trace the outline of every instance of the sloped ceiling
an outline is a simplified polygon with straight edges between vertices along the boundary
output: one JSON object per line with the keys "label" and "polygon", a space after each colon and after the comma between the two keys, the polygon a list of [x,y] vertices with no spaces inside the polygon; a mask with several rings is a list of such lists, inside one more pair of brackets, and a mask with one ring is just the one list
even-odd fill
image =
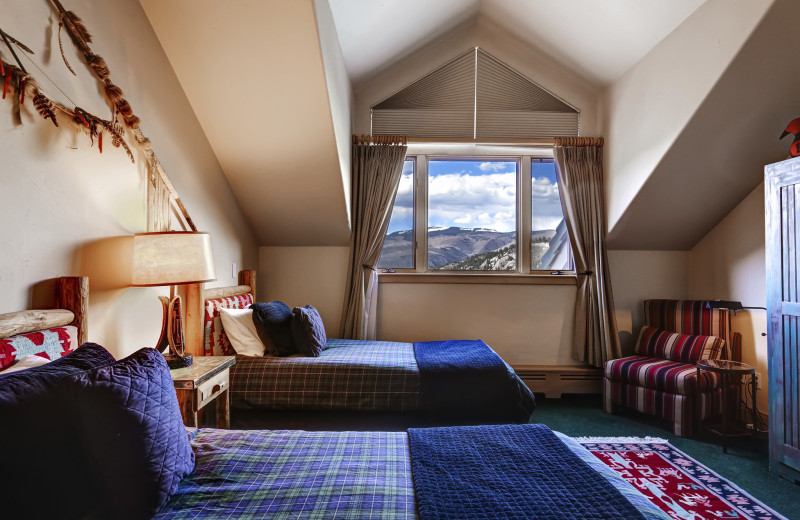
{"label": "sloped ceiling", "polygon": [[773,3],[667,151],[609,233],[608,245],[615,249],[638,249],[689,250],[763,180],[764,165],[787,158],[791,137],[780,141],[778,137],[789,121],[800,114],[798,99],[800,88],[800,44],[796,37],[796,28],[799,20],[794,0],[778,0]]}
{"label": "sloped ceiling", "polygon": [[313,4],[310,0],[242,0],[221,2],[216,0],[139,0],[143,7],[184,89],[244,212],[256,233],[261,245],[346,245],[350,239],[347,202],[349,187],[343,179]]}
{"label": "sloped ceiling", "polygon": [[[337,33],[345,71],[355,91],[375,76],[464,24],[487,20],[530,47],[530,52],[546,55],[577,74],[599,91],[611,86],[707,0],[529,0],[414,0],[394,1],[355,0],[237,0],[229,3],[212,0],[139,0],[142,5],[216,153],[243,210],[258,235],[260,245],[347,245],[349,236],[347,162],[336,114],[342,107],[330,99],[330,77],[333,73],[324,58],[331,41],[320,39],[318,7],[328,1]],[[782,143],[775,143],[773,133],[786,122],[786,98],[796,91],[797,72],[790,67],[781,70],[780,61],[792,62],[791,24],[798,16],[785,7],[753,35],[754,44],[744,47],[633,198],[611,232],[609,244],[618,249],[688,249],[758,184],[764,159],[772,160]],[[765,39],[774,34],[776,54],[764,59]],[[676,216],[676,205],[700,208]],[[787,7],[793,0],[776,0]]]}
{"label": "sloped ceiling", "polygon": [[576,72],[594,85],[602,87],[617,79],[706,0],[612,0],[608,1],[586,0],[430,0],[377,1],[371,0],[329,0],[350,76],[356,90],[363,82],[400,59],[423,47],[465,21],[478,17],[489,19],[531,46],[534,51],[543,52]]}

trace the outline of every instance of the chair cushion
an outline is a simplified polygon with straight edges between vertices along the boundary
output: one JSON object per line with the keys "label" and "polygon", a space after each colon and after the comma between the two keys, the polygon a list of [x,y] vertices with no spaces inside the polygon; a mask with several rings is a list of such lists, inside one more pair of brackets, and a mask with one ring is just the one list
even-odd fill
{"label": "chair cushion", "polygon": [[719,357],[725,343],[723,339],[715,336],[690,335],[662,330],[649,326],[643,326],[637,341],[635,349],[636,353],[646,357],[670,360],[685,363],[696,364],[699,359],[715,359]]}
{"label": "chair cushion", "polygon": [[633,356],[606,362],[604,371],[607,379],[628,384],[680,395],[694,395],[707,392],[720,386],[721,380],[716,373],[702,371],[699,381],[696,365],[643,356]]}

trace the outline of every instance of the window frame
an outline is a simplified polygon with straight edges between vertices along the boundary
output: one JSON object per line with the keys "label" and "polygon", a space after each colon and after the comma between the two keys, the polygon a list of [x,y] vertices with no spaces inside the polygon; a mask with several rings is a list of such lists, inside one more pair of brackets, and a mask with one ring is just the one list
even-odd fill
{"label": "window frame", "polygon": [[[553,147],[523,147],[510,149],[496,146],[480,147],[476,145],[469,146],[472,150],[450,150],[451,145],[425,150],[410,146],[405,160],[414,160],[413,177],[413,228],[414,268],[378,268],[379,277],[385,282],[408,283],[422,282],[445,283],[471,283],[576,284],[576,278],[573,259],[571,271],[531,270],[532,188],[532,163],[534,159],[553,159]],[[432,160],[500,161],[517,162],[516,206],[517,260],[515,270],[511,271],[450,271],[428,269],[428,225],[429,193],[428,163]]]}

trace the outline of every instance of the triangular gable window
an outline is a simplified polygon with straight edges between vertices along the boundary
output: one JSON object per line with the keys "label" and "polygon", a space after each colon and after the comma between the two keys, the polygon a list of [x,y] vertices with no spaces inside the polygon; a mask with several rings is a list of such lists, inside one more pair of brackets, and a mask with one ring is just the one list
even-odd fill
{"label": "triangular gable window", "polygon": [[557,136],[579,136],[579,111],[573,107],[484,51],[476,47],[453,60],[372,107],[372,134],[397,134],[420,138],[488,139],[518,138],[549,138]]}

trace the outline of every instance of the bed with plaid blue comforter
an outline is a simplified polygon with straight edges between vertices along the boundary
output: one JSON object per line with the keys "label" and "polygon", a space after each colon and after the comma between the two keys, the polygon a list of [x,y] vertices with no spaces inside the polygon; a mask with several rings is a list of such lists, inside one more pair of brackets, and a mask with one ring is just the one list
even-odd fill
{"label": "bed with plaid blue comforter", "polygon": [[[358,520],[381,519],[418,519],[409,450],[408,433],[399,432],[313,432],[291,431],[234,431],[203,429],[193,433],[192,446],[196,453],[196,466],[192,475],[182,481],[177,491],[154,518],[159,520],[176,519],[347,519]],[[558,434],[567,446],[622,493],[646,518],[663,520],[668,518],[658,510],[641,494],[577,443]]]}
{"label": "bed with plaid blue comforter", "polygon": [[[286,357],[262,356],[238,356],[230,372],[230,391],[231,405],[234,410],[259,409],[276,410],[386,412],[423,412],[423,387],[414,347],[411,343],[363,340],[328,339],[327,348],[317,357],[290,356]],[[533,408],[533,398],[526,386],[511,368],[486,346],[502,365],[513,388],[509,398],[516,401],[514,407],[517,412],[526,408],[528,417]]]}

